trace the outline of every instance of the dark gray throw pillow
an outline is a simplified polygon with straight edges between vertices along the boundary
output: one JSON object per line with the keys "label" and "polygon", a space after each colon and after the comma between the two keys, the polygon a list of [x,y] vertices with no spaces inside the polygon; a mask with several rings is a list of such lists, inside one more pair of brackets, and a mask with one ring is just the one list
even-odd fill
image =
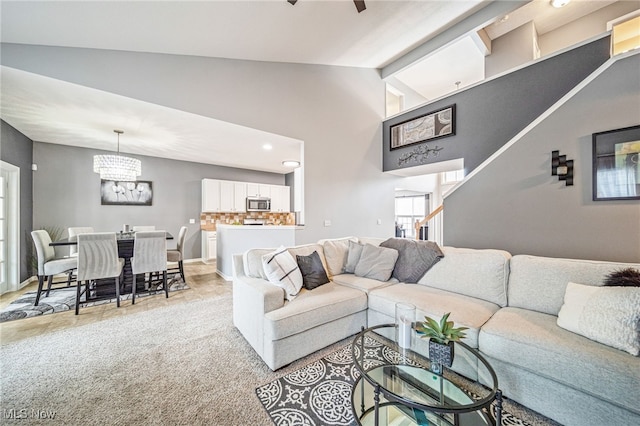
{"label": "dark gray throw pillow", "polygon": [[392,276],[401,282],[408,283],[416,283],[425,275],[427,271],[441,259],[444,255],[436,243],[429,241],[421,241],[399,238],[390,238],[379,245],[382,247],[392,248],[397,250],[399,254],[393,271]]}
{"label": "dark gray throw pillow", "polygon": [[318,253],[315,251],[307,256],[296,255],[296,259],[303,278],[303,287],[308,290],[312,290],[320,286],[329,282],[329,280]]}

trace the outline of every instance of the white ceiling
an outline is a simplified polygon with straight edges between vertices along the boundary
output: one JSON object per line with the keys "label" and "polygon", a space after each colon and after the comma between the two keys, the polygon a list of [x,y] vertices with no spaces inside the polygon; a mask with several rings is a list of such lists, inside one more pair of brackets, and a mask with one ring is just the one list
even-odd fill
{"label": "white ceiling", "polygon": [[[366,0],[367,9],[358,14],[352,0],[299,0],[294,7],[285,0],[178,1],[1,1],[1,42],[206,56],[252,60],[381,68],[489,3],[485,0],[447,1]],[[52,79],[2,67],[2,102],[0,113],[4,120],[35,141],[113,150],[116,139],[112,129],[121,128],[126,132],[121,138],[121,151],[138,154],[284,173],[292,171],[282,166],[281,160],[300,159],[300,141],[203,117]],[[267,140],[275,147],[269,154],[248,156],[241,153],[260,151]]]}

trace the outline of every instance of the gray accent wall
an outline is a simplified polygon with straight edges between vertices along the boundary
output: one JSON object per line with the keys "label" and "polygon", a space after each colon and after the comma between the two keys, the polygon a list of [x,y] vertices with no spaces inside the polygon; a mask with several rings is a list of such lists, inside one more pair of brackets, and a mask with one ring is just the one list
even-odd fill
{"label": "gray accent wall", "polygon": [[[535,63],[527,67],[493,79],[383,122],[384,171],[391,171],[422,165],[463,158],[465,170],[467,174],[479,165],[609,58],[609,37],[607,36],[580,47]],[[456,105],[456,135],[407,146],[394,150],[390,150],[390,127],[395,125],[443,108],[452,104]],[[436,157],[432,157],[421,163],[415,162],[399,165],[398,161],[400,157],[421,145],[443,148]]]}
{"label": "gray accent wall", "polygon": [[[303,243],[347,235],[390,236],[394,235],[394,187],[400,178],[382,173],[381,124],[384,117],[385,86],[377,70],[372,69],[249,61],[130,52],[8,44],[3,44],[1,61],[3,65],[173,108],[298,139],[304,141],[305,228],[296,234],[296,243]],[[329,220],[332,226],[324,226],[325,220]]]}
{"label": "gray accent wall", "polygon": [[20,227],[19,231],[20,239],[20,270],[19,277],[22,282],[30,276],[28,269],[27,256],[32,243],[30,233],[32,229],[33,206],[32,175],[31,169],[33,153],[33,144],[31,140],[3,120],[0,120],[1,133],[0,140],[0,159],[5,162],[20,168]]}
{"label": "gray accent wall", "polygon": [[[33,175],[33,229],[56,226],[65,229],[72,226],[93,226],[97,232],[120,231],[124,225],[154,225],[158,229],[169,231],[176,237],[181,226],[188,226],[188,231],[185,244],[185,259],[199,258],[201,254],[200,216],[201,210],[201,179],[206,178],[284,185],[284,175],[241,169],[136,155],[142,162],[142,175],[139,180],[152,181],[153,201],[151,206],[101,205],[100,192],[101,179],[99,175],[93,172],[93,155],[109,152],[48,143],[34,142],[33,161],[39,168]],[[175,246],[175,241],[167,243],[170,247]],[[195,219],[195,224],[189,224],[189,219]]]}
{"label": "gray accent wall", "polygon": [[[592,134],[640,124],[640,53],[614,63],[614,64],[577,94],[445,199],[444,206],[444,242],[448,245],[478,248],[500,248],[515,254],[522,254],[628,262],[640,262],[640,200],[610,201],[592,201]],[[555,176],[551,176],[551,153],[554,149],[574,160],[575,170],[574,185],[568,187]]]}

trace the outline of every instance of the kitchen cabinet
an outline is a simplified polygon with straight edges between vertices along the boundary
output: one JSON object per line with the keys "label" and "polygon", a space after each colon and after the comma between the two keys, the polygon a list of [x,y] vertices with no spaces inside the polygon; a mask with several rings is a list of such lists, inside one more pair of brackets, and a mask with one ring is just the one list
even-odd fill
{"label": "kitchen cabinet", "polygon": [[204,263],[208,263],[217,258],[217,235],[216,231],[202,231],[201,235],[202,245],[202,259]]}
{"label": "kitchen cabinet", "polygon": [[246,184],[247,190],[246,196],[251,197],[256,197],[269,198],[272,196],[271,191],[272,185],[262,184],[250,183]]}
{"label": "kitchen cabinet", "polygon": [[290,212],[290,188],[287,186],[271,186],[271,212]]}
{"label": "kitchen cabinet", "polygon": [[247,195],[246,190],[246,184],[241,182],[225,181],[220,181],[220,210],[226,212],[246,212],[246,199]]}
{"label": "kitchen cabinet", "polygon": [[202,212],[221,212],[221,205],[220,181],[212,179],[202,179]]}

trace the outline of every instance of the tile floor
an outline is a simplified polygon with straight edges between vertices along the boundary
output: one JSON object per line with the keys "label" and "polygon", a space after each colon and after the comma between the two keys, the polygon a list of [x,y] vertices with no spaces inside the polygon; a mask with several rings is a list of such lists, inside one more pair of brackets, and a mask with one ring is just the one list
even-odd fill
{"label": "tile floor", "polygon": [[[232,287],[231,282],[224,280],[215,272],[216,268],[215,263],[205,264],[199,261],[184,263],[186,279],[189,289],[173,292],[166,299],[162,294],[137,299],[135,305],[131,305],[131,301],[123,301],[120,308],[116,308],[115,303],[105,304],[81,309],[78,316],[74,315],[74,310],[35,317],[0,323],[0,344],[4,344],[53,331],[77,326],[99,321],[117,316],[123,316],[138,312],[181,303],[212,297],[231,292]],[[4,307],[26,292],[38,290],[36,281],[16,292],[6,293],[0,296],[0,309]]]}

